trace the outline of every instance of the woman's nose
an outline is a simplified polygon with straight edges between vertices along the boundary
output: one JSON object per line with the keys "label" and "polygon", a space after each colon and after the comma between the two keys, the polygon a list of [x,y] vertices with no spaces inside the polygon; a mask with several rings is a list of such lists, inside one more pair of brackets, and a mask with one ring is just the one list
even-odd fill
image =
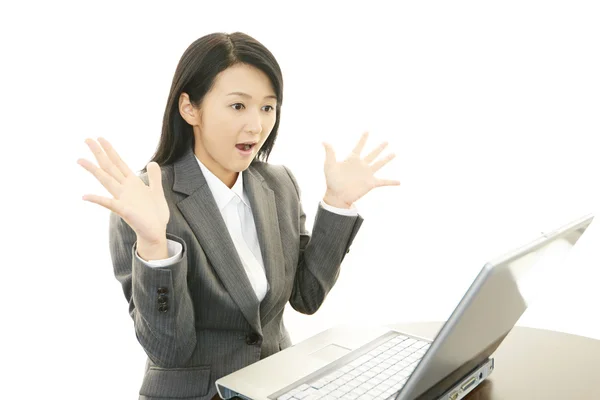
{"label": "woman's nose", "polygon": [[262,131],[262,121],[260,115],[257,113],[248,113],[250,114],[246,123],[246,130],[251,133],[256,134],[260,134]]}

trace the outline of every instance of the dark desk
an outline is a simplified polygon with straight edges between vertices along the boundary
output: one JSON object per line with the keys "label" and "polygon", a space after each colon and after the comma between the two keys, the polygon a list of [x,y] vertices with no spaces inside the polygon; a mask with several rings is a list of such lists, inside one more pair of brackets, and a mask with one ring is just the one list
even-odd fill
{"label": "dark desk", "polygon": [[[494,354],[495,362],[495,369],[488,379],[465,398],[469,400],[507,399],[511,400],[528,399],[570,399],[577,400],[600,399],[600,341],[579,336],[551,331],[524,327],[515,327],[509,334]],[[433,323],[395,324],[393,328],[424,337],[433,338],[442,325],[441,321]]]}

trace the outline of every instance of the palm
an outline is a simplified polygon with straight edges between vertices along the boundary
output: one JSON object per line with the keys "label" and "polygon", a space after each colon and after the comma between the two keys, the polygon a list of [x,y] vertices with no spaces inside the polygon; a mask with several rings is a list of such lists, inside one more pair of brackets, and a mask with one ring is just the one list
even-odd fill
{"label": "palm", "polygon": [[77,160],[79,164],[94,175],[107,190],[112,194],[114,198],[110,198],[94,195],[85,195],[83,199],[100,205],[116,213],[134,230],[138,237],[151,242],[157,241],[164,237],[170,214],[162,186],[162,180],[160,168],[157,163],[149,163],[147,168],[149,185],[145,184],[140,177],[136,176],[120,157],[108,141],[99,138],[102,148],[95,141],[87,139],[86,142],[92,151],[100,166],[100,169],[86,159]]}
{"label": "palm", "polygon": [[119,197],[115,202],[118,213],[139,235],[143,236],[148,240],[152,240],[153,232],[160,232],[164,231],[170,216],[168,205],[163,193],[156,190],[147,185],[138,177],[134,175],[129,175],[125,181]]}
{"label": "palm", "polygon": [[361,154],[369,134],[365,132],[352,152],[344,161],[336,161],[333,148],[328,144],[324,144],[326,151],[326,157],[324,171],[327,184],[327,190],[337,198],[348,204],[352,204],[374,188],[382,186],[387,186],[398,185],[401,183],[395,180],[379,179],[374,174],[381,168],[396,156],[391,154],[380,160],[374,161],[386,147],[387,143],[383,143],[362,159]]}

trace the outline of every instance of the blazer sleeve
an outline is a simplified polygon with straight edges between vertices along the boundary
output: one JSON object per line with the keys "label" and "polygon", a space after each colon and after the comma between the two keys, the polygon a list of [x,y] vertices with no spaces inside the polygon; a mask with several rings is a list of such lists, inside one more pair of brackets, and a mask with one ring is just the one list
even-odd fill
{"label": "blazer sleeve", "polygon": [[145,265],[141,259],[136,256],[137,247],[136,234],[131,228],[118,214],[111,212],[109,224],[109,246],[115,277],[121,284],[126,298],[129,303],[129,313],[133,320],[137,339],[149,357],[156,365],[167,368],[183,366],[190,359],[196,345],[196,336],[193,306],[187,284],[187,252],[186,243],[178,236],[167,233],[167,239],[179,242],[184,249],[180,260],[166,267],[152,267]]}
{"label": "blazer sleeve", "polygon": [[307,232],[305,225],[306,216],[301,203],[301,193],[295,178],[288,168],[284,167],[293,183],[298,197],[299,211],[299,227],[300,231],[299,258],[291,295],[289,302],[295,310],[305,314],[314,314],[320,307],[339,276],[340,266],[352,243],[363,221],[361,215],[347,216],[329,211],[319,205],[313,226],[312,233]]}

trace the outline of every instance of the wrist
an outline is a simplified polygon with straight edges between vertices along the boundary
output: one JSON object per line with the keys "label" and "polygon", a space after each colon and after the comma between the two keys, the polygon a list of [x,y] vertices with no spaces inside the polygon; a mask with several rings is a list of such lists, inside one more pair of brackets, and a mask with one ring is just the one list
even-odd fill
{"label": "wrist", "polygon": [[352,207],[352,203],[349,203],[339,197],[333,193],[331,191],[327,190],[323,198],[323,201],[330,206],[338,208],[349,209]]}
{"label": "wrist", "polygon": [[155,241],[149,241],[145,239],[138,239],[137,244],[137,252],[140,257],[146,261],[151,260],[160,260],[168,258],[168,252],[167,239],[165,234],[165,237]]}

